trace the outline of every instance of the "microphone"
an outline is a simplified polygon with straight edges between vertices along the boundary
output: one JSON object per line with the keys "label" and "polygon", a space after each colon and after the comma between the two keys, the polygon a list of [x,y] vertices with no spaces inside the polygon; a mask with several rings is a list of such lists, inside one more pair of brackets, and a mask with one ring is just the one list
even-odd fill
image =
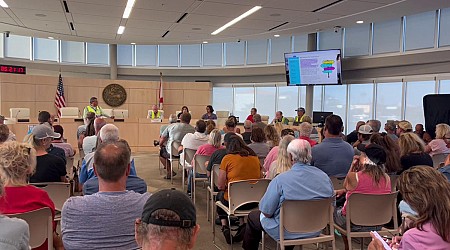
{"label": "microphone", "polygon": [[83,118],[81,114],[81,112],[78,108],[78,117],[79,117]]}
{"label": "microphone", "polygon": [[17,119],[17,118],[21,110],[19,109],[14,117],[14,119],[18,120]]}
{"label": "microphone", "polygon": [[124,112],[122,111],[121,110],[122,116],[122,118],[126,118],[124,116]]}

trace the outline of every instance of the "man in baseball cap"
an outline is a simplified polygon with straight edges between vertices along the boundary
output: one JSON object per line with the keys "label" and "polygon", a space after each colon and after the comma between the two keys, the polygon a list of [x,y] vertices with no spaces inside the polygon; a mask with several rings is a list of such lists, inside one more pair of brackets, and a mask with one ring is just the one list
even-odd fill
{"label": "man in baseball cap", "polygon": [[297,112],[297,116],[294,118],[294,122],[293,124],[294,126],[298,126],[299,124],[303,122],[303,120],[305,113],[305,109],[303,107],[299,107],[299,108],[295,110]]}
{"label": "man in baseball cap", "polygon": [[184,250],[193,249],[201,226],[196,223],[196,210],[194,205],[190,199],[183,192],[173,189],[164,189],[150,196],[144,207],[141,219],[137,219],[135,223],[135,237],[138,244],[143,250],[152,249]]}

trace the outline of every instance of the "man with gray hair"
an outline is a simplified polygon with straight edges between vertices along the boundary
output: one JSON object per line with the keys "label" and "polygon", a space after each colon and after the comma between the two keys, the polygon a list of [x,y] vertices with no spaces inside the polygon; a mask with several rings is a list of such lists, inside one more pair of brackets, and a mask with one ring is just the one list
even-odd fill
{"label": "man with gray hair", "polygon": [[64,204],[62,211],[61,229],[64,246],[66,250],[91,249],[114,249],[121,250],[136,249],[137,245],[134,238],[133,222],[142,214],[143,208],[146,201],[149,197],[149,193],[141,194],[126,190],[126,180],[130,173],[130,160],[131,152],[124,141],[113,141],[115,142],[102,143],[97,149],[94,156],[94,169],[99,181],[99,192],[92,195],[80,196],[74,196],[68,199]]}
{"label": "man with gray hair", "polygon": [[253,119],[254,123],[253,126],[255,126],[259,127],[264,130],[264,128],[268,125],[262,122],[262,118],[260,114],[255,114],[254,116],[253,114]]}
{"label": "man with gray hair", "polygon": [[251,139],[252,129],[252,122],[249,120],[245,120],[244,123],[244,132],[241,134],[245,143],[247,144],[251,144],[252,143],[250,137]]}
{"label": "man with gray hair", "polygon": [[[280,210],[282,203],[286,200],[312,200],[332,197],[334,193],[333,185],[330,179],[324,172],[317,168],[310,165],[311,158],[311,147],[307,140],[295,139],[288,144],[287,151],[294,164],[290,170],[280,174],[271,181],[264,195],[259,204],[259,211],[253,211],[249,214],[243,242],[243,249],[248,250],[257,250],[261,239],[261,233],[263,230],[275,240],[280,240],[279,230]],[[291,233],[285,230],[284,239],[299,239],[316,237],[320,235],[320,231],[303,233]],[[293,249],[294,245],[285,249]]]}
{"label": "man with gray hair", "polygon": [[310,123],[306,122],[302,122],[299,126],[299,139],[302,139],[308,141],[311,147],[315,146],[317,143],[317,142],[309,138],[313,129],[313,127]]}
{"label": "man with gray hair", "polygon": [[141,250],[162,250],[171,249],[184,250],[193,249],[201,226],[196,223],[196,210],[194,205],[190,199],[183,193],[174,189],[165,189],[153,194],[147,201],[144,207],[141,219],[137,219],[135,223],[135,238]]}
{"label": "man with gray hair", "polygon": [[370,126],[372,129],[374,134],[375,133],[379,133],[381,128],[381,121],[377,120],[369,120],[366,124]]}

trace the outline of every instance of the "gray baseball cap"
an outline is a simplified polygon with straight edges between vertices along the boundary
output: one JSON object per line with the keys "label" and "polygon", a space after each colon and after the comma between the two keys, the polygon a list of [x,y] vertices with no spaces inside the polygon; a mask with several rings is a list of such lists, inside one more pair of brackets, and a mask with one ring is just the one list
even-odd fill
{"label": "gray baseball cap", "polygon": [[52,129],[52,128],[47,125],[43,124],[42,124],[35,126],[32,130],[32,132],[31,132],[36,139],[43,139],[51,137],[52,138],[58,138],[62,136],[58,133],[55,133]]}

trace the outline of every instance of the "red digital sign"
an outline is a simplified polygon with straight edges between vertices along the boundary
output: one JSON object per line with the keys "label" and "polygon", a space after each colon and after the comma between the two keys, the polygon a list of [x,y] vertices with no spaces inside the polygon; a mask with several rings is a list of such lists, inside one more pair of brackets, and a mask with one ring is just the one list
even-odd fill
{"label": "red digital sign", "polygon": [[4,65],[0,65],[0,73],[5,73],[22,74],[26,74],[26,67],[22,66]]}

